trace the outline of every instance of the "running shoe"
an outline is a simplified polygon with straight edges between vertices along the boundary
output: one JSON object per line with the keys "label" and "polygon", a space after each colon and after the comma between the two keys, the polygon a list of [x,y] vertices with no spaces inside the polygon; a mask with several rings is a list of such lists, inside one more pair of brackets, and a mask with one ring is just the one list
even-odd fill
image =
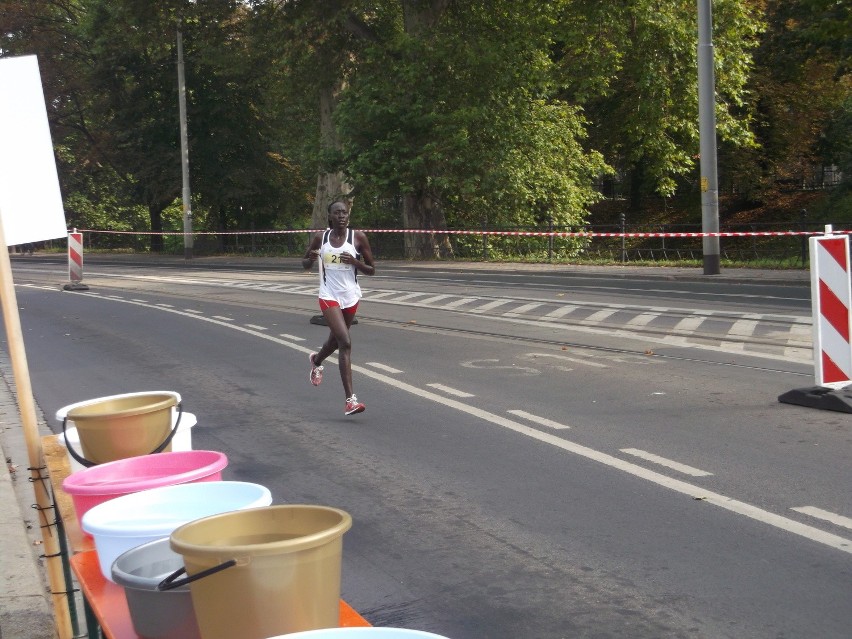
{"label": "running shoe", "polygon": [[319,386],[322,382],[324,366],[318,366],[314,365],[314,358],[317,353],[311,353],[309,357],[311,368],[309,379],[311,384],[315,386]]}
{"label": "running shoe", "polygon": [[363,412],[366,408],[364,404],[359,402],[357,398],[354,394],[346,400],[345,409],[345,415],[350,415],[358,413]]}

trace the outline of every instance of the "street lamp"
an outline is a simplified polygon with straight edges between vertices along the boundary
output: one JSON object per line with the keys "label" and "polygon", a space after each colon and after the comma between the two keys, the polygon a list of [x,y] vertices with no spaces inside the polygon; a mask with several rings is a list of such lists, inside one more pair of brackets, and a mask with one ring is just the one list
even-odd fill
{"label": "street lamp", "polygon": [[[712,40],[712,0],[698,0],[698,96],[700,160],[700,183],[702,214],[702,233],[719,233],[719,214],[715,106],[714,56]],[[703,237],[703,263],[705,275],[716,275],[720,273],[720,256],[719,239],[718,235],[713,237]]]}
{"label": "street lamp", "polygon": [[189,176],[188,148],[187,131],[185,85],[183,47],[181,30],[178,26],[177,35],[177,59],[180,134],[182,179],[183,223],[184,241],[184,249],[185,259],[191,259],[193,255],[193,246],[191,200]]}

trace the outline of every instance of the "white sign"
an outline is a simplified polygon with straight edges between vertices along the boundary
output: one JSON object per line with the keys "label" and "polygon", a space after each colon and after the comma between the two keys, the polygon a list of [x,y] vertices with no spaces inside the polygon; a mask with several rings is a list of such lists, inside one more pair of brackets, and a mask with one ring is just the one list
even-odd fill
{"label": "white sign", "polygon": [[0,217],[8,246],[57,238],[66,236],[67,231],[39,70],[36,55],[0,59]]}

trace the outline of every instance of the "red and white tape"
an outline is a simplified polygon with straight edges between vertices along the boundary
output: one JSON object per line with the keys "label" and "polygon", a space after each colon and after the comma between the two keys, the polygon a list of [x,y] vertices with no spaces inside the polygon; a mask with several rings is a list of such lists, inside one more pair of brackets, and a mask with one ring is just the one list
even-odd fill
{"label": "red and white tape", "polygon": [[[769,231],[739,232],[609,232],[580,231],[574,232],[542,231],[435,230],[427,229],[360,229],[367,233],[396,233],[448,235],[549,237],[614,238],[652,238],[759,237],[785,237],[800,236],[804,237],[822,235],[822,231]],[[241,235],[300,234],[320,232],[325,229],[300,229],[298,230],[235,231],[212,232],[194,231],[190,235]],[[89,229],[83,229],[84,232],[125,235],[152,235],[179,236],[188,234],[178,231],[151,232],[147,231],[120,231]],[[838,233],[852,233],[852,231],[838,231]]]}

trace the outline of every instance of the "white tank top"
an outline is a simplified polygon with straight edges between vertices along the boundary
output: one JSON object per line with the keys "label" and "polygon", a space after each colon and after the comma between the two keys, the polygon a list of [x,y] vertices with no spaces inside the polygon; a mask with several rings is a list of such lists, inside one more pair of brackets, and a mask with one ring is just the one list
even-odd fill
{"label": "white tank top", "polygon": [[320,277],[319,298],[321,299],[337,301],[341,308],[348,308],[355,305],[361,298],[362,292],[357,279],[357,271],[353,265],[340,262],[339,257],[344,251],[357,258],[359,256],[354,245],[354,230],[348,229],[346,238],[343,244],[336,248],[331,245],[330,238],[331,229],[327,229],[323,234],[319,258],[319,273]]}

